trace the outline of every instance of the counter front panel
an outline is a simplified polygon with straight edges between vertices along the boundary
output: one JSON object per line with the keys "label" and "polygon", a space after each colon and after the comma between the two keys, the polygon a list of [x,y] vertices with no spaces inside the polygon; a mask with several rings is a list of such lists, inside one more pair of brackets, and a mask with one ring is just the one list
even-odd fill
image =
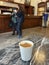
{"label": "counter front panel", "polygon": [[[25,16],[24,22],[22,26],[23,29],[36,27],[38,26],[42,26],[42,17],[40,16]],[[8,25],[9,24],[10,20],[10,15],[0,15],[0,33],[5,32],[11,31],[11,27],[10,29]]]}

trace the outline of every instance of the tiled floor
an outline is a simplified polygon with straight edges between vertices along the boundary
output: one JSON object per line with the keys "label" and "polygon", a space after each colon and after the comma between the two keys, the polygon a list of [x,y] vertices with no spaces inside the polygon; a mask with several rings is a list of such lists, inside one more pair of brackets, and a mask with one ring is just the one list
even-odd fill
{"label": "tiled floor", "polygon": [[41,35],[48,37],[49,37],[49,26],[48,28],[36,27],[34,28],[24,29],[23,32],[23,37],[20,39],[17,38],[17,35],[12,36],[12,32],[9,32],[0,34],[0,49],[7,47],[13,44],[14,44],[20,40],[24,39],[28,37],[30,35],[36,34]]}
{"label": "tiled floor", "polygon": [[[2,49],[2,50],[0,50],[0,65],[30,65],[30,62],[25,62],[21,60],[21,57],[20,57],[20,50],[19,50],[19,46],[18,43],[15,43],[19,41],[24,39],[30,40],[34,42],[34,47],[33,47],[33,57],[32,58],[33,58],[31,65],[49,65],[49,28],[41,28],[42,27],[30,28],[30,29],[25,29],[25,30],[23,30],[23,37],[20,39],[17,38],[17,35],[15,35],[13,36],[11,35],[12,34],[12,32],[8,32],[8,33],[2,33],[2,34],[0,34],[0,49]],[[41,41],[43,39],[43,36],[48,37],[48,38],[45,38],[44,43],[41,43]],[[2,49],[3,47],[4,49]],[[37,43],[38,40],[38,43]],[[39,40],[40,40],[40,41]],[[5,47],[6,47],[6,48]],[[38,53],[37,53],[38,52]]]}

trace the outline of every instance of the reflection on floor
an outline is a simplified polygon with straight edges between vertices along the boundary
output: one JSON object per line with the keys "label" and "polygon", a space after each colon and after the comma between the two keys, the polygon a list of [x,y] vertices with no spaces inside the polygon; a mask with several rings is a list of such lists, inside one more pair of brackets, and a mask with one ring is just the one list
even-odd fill
{"label": "reflection on floor", "polygon": [[33,28],[25,29],[23,31],[23,37],[20,39],[17,38],[17,35],[12,36],[12,32],[9,32],[0,34],[0,49],[4,48],[16,43],[17,42],[28,37],[30,35],[37,34],[42,35],[48,37],[49,37],[49,28],[35,27],[37,28]]}

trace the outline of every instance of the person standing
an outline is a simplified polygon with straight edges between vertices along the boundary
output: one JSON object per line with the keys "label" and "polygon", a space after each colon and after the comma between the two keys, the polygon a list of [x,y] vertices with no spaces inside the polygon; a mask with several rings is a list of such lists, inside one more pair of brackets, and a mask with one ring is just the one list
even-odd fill
{"label": "person standing", "polygon": [[18,11],[18,8],[13,8],[13,11],[11,16],[12,24],[12,31],[13,31],[12,35],[15,35],[16,26],[17,22],[17,15],[16,15]]}
{"label": "person standing", "polygon": [[44,24],[44,28],[48,27],[47,26],[48,17],[48,13],[46,12],[44,12],[43,15]]}
{"label": "person standing", "polygon": [[17,24],[16,29],[17,27],[18,38],[21,38],[22,36],[22,27],[24,20],[24,13],[21,7],[19,5],[19,9],[17,13]]}

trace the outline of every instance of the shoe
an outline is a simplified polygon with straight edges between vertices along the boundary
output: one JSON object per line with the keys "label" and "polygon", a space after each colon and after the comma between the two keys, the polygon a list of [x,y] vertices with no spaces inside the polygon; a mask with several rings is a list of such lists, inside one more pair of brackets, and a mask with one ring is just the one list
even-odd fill
{"label": "shoe", "polygon": [[15,33],[11,34],[14,35],[15,35]]}

